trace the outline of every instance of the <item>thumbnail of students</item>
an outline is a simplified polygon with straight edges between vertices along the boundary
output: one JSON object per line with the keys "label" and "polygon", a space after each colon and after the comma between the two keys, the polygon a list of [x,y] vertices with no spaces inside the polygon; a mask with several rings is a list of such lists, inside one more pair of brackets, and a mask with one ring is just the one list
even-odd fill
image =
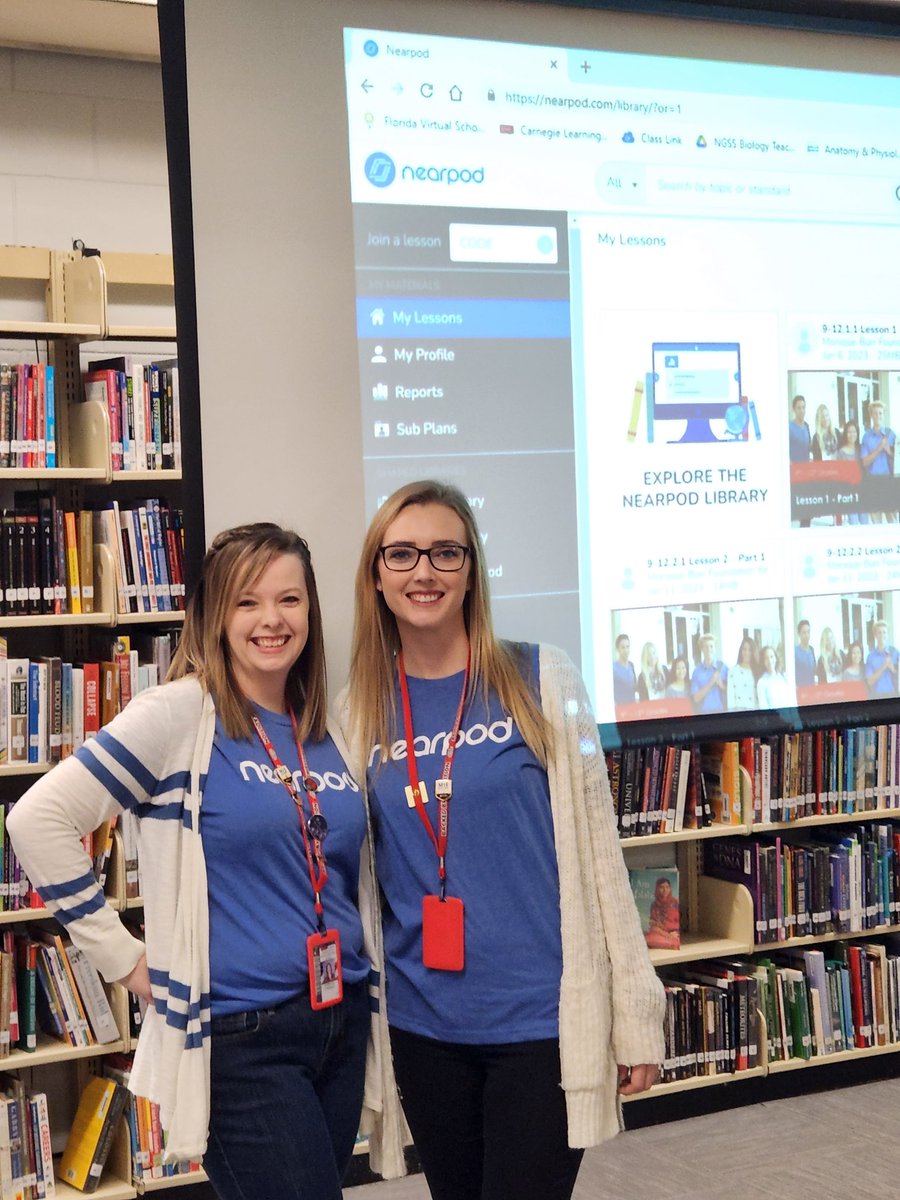
{"label": "thumbnail of students", "polygon": [[641,655],[641,671],[637,681],[638,698],[642,701],[654,701],[664,698],[666,687],[666,673],[660,664],[656,646],[651,642],[646,642],[643,647]]}
{"label": "thumbnail of students", "polygon": [[898,664],[900,660],[897,649],[887,643],[888,630],[887,623],[882,620],[876,622],[873,629],[875,645],[866,658],[865,667],[865,679],[871,696],[877,697],[897,694],[898,678]]}
{"label": "thumbnail of students", "polygon": [[828,684],[842,681],[843,675],[843,658],[836,644],[835,636],[831,627],[824,627],[820,639],[820,655],[817,662],[816,675],[818,684]]}
{"label": "thumbnail of students", "polygon": [[665,693],[666,698],[677,699],[690,699],[690,690],[689,669],[687,659],[679,654],[673,661],[669,669],[669,680]]}
{"label": "thumbnail of students", "polygon": [[847,649],[847,663],[842,673],[842,682],[865,683],[864,653],[861,643],[854,640]]}
{"label": "thumbnail of students", "polygon": [[761,653],[762,672],[757,683],[757,690],[759,707],[763,709],[777,709],[787,707],[791,704],[791,690],[784,673],[778,670],[778,659],[776,650],[770,646],[765,646]]}
{"label": "thumbnail of students", "polygon": [[637,682],[635,668],[629,659],[630,653],[630,639],[627,634],[622,633],[617,636],[615,643],[617,657],[613,664],[613,678],[614,704],[630,704],[635,702],[637,695]]}
{"label": "thumbnail of students", "polygon": [[797,625],[798,642],[795,646],[795,681],[797,686],[813,686],[816,682],[816,670],[817,664],[815,652],[810,644],[810,622],[803,618]]}
{"label": "thumbnail of students", "polygon": [[811,436],[809,427],[805,419],[806,409],[806,401],[804,396],[796,395],[792,401],[792,409],[793,417],[789,425],[789,460],[793,463],[809,462],[811,453]]}
{"label": "thumbnail of students", "polygon": [[[861,453],[859,427],[856,421],[848,418],[841,432],[840,442],[836,456],[838,460],[850,460],[861,464]],[[845,514],[844,518],[849,525],[869,524],[869,514],[852,512]]]}
{"label": "thumbnail of students", "polygon": [[726,706],[726,700],[728,669],[722,661],[715,659],[716,640],[712,634],[704,634],[699,640],[700,662],[695,666],[691,679],[691,693],[697,713],[712,713],[724,711]]}
{"label": "thumbnail of students", "polygon": [[814,423],[815,431],[811,439],[810,450],[812,459],[816,461],[828,461],[836,458],[838,447],[838,438],[833,425],[830,411],[827,405],[821,403],[817,409]]}
{"label": "thumbnail of students", "polygon": [[[884,405],[879,401],[874,401],[868,405],[868,410],[871,426],[863,435],[861,445],[861,458],[862,464],[868,475],[874,478],[893,477],[896,439],[894,432],[884,426]],[[894,523],[897,518],[897,511],[871,512],[871,519],[876,523],[881,523],[883,519]]]}
{"label": "thumbnail of students", "polygon": [[728,671],[727,686],[727,706],[729,710],[749,710],[758,708],[756,683],[758,672],[757,647],[753,639],[746,637],[741,641],[736,664]]}

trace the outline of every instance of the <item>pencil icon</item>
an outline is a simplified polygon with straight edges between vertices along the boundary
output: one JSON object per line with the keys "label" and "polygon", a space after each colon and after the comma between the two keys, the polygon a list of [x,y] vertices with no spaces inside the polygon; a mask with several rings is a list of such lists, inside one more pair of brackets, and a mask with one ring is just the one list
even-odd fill
{"label": "pencil icon", "polygon": [[753,400],[750,400],[748,406],[750,416],[756,440],[761,440],[761,433],[755,404]]}
{"label": "pencil icon", "polygon": [[635,384],[630,419],[627,436],[628,441],[632,442],[636,439],[644,394],[644,381],[638,380]]}

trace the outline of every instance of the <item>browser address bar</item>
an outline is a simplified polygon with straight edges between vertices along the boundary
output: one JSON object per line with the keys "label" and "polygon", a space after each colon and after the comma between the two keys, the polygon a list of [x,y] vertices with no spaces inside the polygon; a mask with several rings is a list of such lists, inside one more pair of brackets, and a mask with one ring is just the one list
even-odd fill
{"label": "browser address bar", "polygon": [[599,169],[597,181],[599,193],[609,202],[620,205],[699,211],[805,213],[855,217],[863,215],[886,217],[900,222],[900,169],[896,177],[857,177],[834,174],[760,170],[738,167],[661,166],[614,163]]}

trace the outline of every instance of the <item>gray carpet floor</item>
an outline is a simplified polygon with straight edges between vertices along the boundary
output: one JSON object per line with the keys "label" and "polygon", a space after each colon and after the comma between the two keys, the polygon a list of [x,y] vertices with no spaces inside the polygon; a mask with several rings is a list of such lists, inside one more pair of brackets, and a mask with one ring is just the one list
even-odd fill
{"label": "gray carpet floor", "polygon": [[[817,1200],[884,1200],[900,1196],[900,1173],[897,1155],[897,1131],[900,1126],[900,1080],[887,1080],[816,1094],[767,1102],[623,1133],[611,1143],[586,1153],[573,1200],[734,1200],[808,1197]],[[396,1182],[374,1183],[344,1190],[348,1200],[429,1200],[429,1191],[421,1174]]]}

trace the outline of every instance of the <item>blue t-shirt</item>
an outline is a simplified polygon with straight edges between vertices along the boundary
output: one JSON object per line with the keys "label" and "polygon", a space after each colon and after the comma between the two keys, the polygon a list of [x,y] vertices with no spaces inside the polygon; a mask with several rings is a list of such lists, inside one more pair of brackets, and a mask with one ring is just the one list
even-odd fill
{"label": "blue t-shirt", "polygon": [[816,658],[815,653],[811,646],[804,648],[800,644],[795,644],[795,682],[797,686],[810,686],[816,684]]}
{"label": "blue t-shirt", "polygon": [[794,421],[790,421],[789,426],[789,462],[806,462],[810,460],[811,446],[811,437],[809,427],[805,421],[801,426]]}
{"label": "blue t-shirt", "polygon": [[697,693],[709,684],[717,671],[719,672],[719,679],[723,687],[727,686],[728,669],[721,661],[717,660],[708,666],[701,663],[695,667],[691,677],[691,694],[698,712],[709,713],[724,711],[725,707],[725,696],[722,689],[717,684],[712,687],[702,700],[697,701]]}
{"label": "blue t-shirt", "polygon": [[[213,1016],[274,1006],[295,997],[308,984],[307,937],[316,931],[313,891],[296,807],[284,785],[276,779],[269,756],[257,736],[235,741],[226,736],[218,719],[201,811],[201,830],[205,851],[210,918],[211,1007]],[[356,905],[361,847],[366,833],[366,819],[358,785],[351,777],[331,737],[320,743],[304,743],[308,765],[319,786],[317,795],[330,829],[323,844],[329,878],[322,892],[326,926],[340,930],[344,983],[365,979],[370,966],[363,952],[362,924]],[[294,770],[294,779],[309,815],[289,716],[256,709],[281,761]]]}
{"label": "blue t-shirt", "polygon": [[616,659],[613,664],[614,704],[621,704],[634,703],[636,698],[636,675],[634,665],[630,662],[623,664]]}
{"label": "blue t-shirt", "polygon": [[870,693],[875,696],[896,694],[896,688],[898,657],[898,651],[889,645],[884,650],[872,649],[867,656],[865,663],[865,672],[867,684],[869,677],[887,661],[891,662],[891,667],[884,671],[873,685],[869,684]]}
{"label": "blue t-shirt", "polygon": [[861,456],[865,458],[880,446],[883,439],[887,439],[888,450],[881,450],[869,464],[867,470],[870,475],[879,476],[890,475],[892,470],[890,452],[895,448],[895,435],[891,430],[884,428],[878,432],[871,428],[864,432],[861,441]]}
{"label": "blue t-shirt", "polygon": [[[408,807],[405,791],[409,781],[398,686],[397,707],[401,728],[388,762],[381,764],[378,746],[370,757],[369,780],[379,878],[385,898],[384,920],[388,1012],[391,1025],[420,1035],[456,1043],[487,1044],[558,1037],[558,1006],[562,964],[559,891],[548,778],[493,693],[487,710],[478,691],[462,715],[461,736],[453,761],[447,854],[447,895],[461,897],[465,906],[465,967],[460,973],[429,969],[422,965],[422,897],[438,893],[437,854],[415,808]],[[427,814],[437,832],[438,808],[433,786],[440,773],[463,682],[463,672],[443,679],[408,678],[418,774],[428,793]],[[536,673],[537,647],[528,647]]]}

